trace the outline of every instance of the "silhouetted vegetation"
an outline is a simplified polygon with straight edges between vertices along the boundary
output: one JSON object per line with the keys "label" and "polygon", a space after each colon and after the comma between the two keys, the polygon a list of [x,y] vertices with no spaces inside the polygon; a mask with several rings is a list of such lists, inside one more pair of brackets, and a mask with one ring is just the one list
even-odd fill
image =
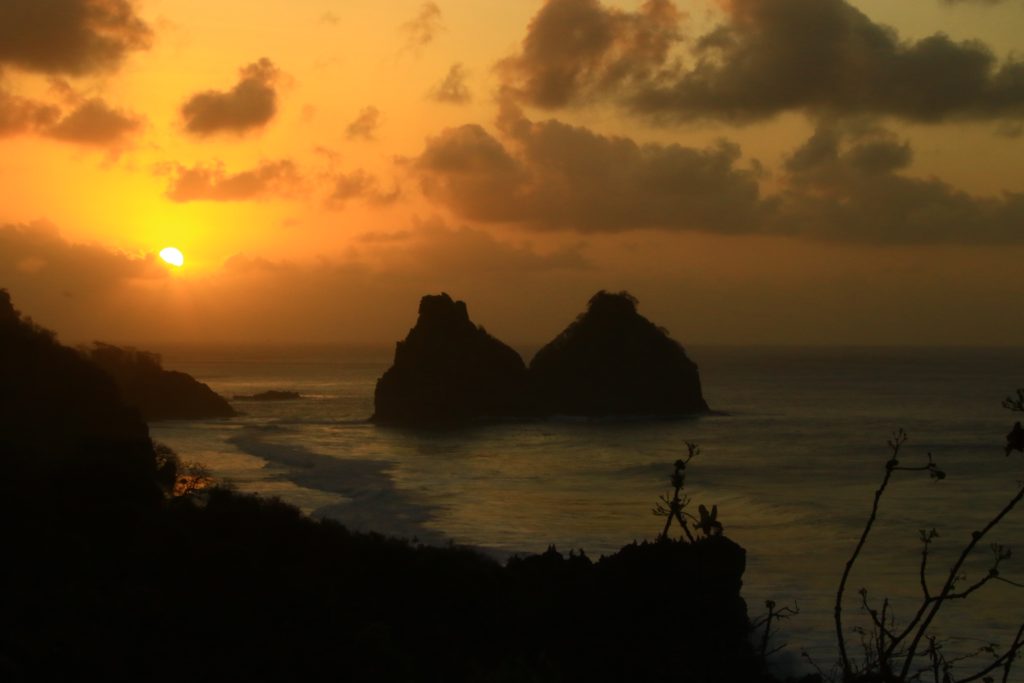
{"label": "silhouetted vegetation", "polygon": [[224,398],[217,394],[207,385],[196,380],[184,372],[163,370],[160,356],[154,353],[97,342],[93,346],[81,349],[84,355],[110,375],[115,381],[125,402],[129,405],[138,408],[146,421],[169,419],[198,419],[235,416],[235,412]]}
{"label": "silhouetted vegetation", "polygon": [[[871,510],[860,537],[845,567],[837,589],[834,614],[839,660],[837,672],[830,677],[845,682],[904,682],[930,679],[938,683],[966,683],[970,681],[1009,681],[1012,668],[1024,646],[1024,620],[1010,641],[1001,648],[993,642],[966,654],[946,655],[945,646],[948,641],[931,630],[939,611],[951,601],[964,600],[991,583],[998,583],[1016,589],[1024,589],[1024,585],[1001,576],[1000,567],[1011,555],[1009,548],[997,543],[990,544],[992,559],[988,572],[970,582],[964,571],[965,565],[989,534],[1024,499],[1024,483],[1018,482],[1018,491],[979,529],[972,531],[937,587],[930,580],[930,546],[938,534],[935,529],[919,531],[922,546],[917,580],[920,586],[920,601],[905,624],[898,622],[888,598],[883,598],[881,605],[871,602],[867,588],[860,588],[861,607],[871,620],[870,633],[860,629],[864,655],[859,660],[849,653],[847,631],[843,621],[844,598],[851,571],[861,555],[878,516],[880,504],[896,472],[924,472],[937,482],[947,478],[929,453],[926,461],[918,465],[906,465],[898,458],[908,436],[900,429],[889,440],[890,455],[881,483],[875,493]],[[1007,436],[1006,453],[1024,449],[1018,421]],[[1019,391],[1016,398],[1006,398],[1004,406],[1016,412],[1024,412],[1024,392]]]}
{"label": "silhouetted vegetation", "polygon": [[749,681],[759,679],[760,661],[747,636],[750,626],[740,591],[745,551],[719,533],[692,542],[668,540],[630,545],[594,563],[582,553],[554,551],[501,564],[470,549],[424,547],[374,534],[353,533],[335,522],[311,520],[291,506],[213,486],[203,469],[183,463],[170,449],[153,445],[138,411],[124,406],[111,377],[19,316],[0,290],[0,386],[4,387],[0,437],[0,523],[5,559],[0,568],[4,599],[0,615],[0,680],[9,681],[64,680],[142,681],[221,680],[524,681]]}

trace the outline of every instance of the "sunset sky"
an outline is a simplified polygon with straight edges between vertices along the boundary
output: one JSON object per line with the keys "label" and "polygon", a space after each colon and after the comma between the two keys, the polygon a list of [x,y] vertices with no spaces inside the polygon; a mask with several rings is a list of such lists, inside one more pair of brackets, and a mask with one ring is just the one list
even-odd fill
{"label": "sunset sky", "polygon": [[[641,311],[685,344],[1021,344],[1024,326],[1024,2],[1018,0],[650,0],[646,2],[410,0],[1,0],[0,16],[0,280],[19,308],[72,343],[97,339],[153,345],[176,343],[392,343],[411,327],[420,295],[443,291],[466,301],[473,320],[512,344],[545,341],[566,326],[597,289],[628,290],[640,299]],[[184,252],[180,270],[158,258],[168,245]]]}

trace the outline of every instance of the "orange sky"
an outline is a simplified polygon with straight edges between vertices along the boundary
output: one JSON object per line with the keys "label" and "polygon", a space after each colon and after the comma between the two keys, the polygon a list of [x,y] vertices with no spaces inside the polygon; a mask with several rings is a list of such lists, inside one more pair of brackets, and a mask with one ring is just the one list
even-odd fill
{"label": "orange sky", "polygon": [[[412,325],[419,295],[444,290],[468,302],[472,318],[512,344],[544,341],[566,325],[596,289],[628,289],[640,299],[642,311],[687,344],[1017,344],[1024,329],[1016,308],[1024,288],[1016,274],[1024,252],[1024,63],[1019,61],[1024,5],[1014,0],[734,0],[619,2],[564,0],[482,3],[465,0],[412,1],[56,0],[7,0],[0,8],[0,277],[21,309],[71,342],[99,339],[117,342],[392,342]],[[155,256],[169,244],[183,250],[187,263],[177,270]]]}

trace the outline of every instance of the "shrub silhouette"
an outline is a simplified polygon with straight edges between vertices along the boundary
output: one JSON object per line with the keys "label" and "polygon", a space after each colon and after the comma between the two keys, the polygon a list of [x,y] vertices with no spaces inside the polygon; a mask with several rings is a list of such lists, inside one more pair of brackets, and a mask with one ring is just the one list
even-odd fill
{"label": "shrub silhouette", "polygon": [[[930,675],[938,682],[994,681],[994,674],[1001,673],[1003,682],[1008,681],[1013,666],[1024,645],[1024,621],[1009,644],[999,652],[993,645],[980,648],[974,655],[989,654],[991,659],[982,663],[974,662],[974,656],[947,657],[943,651],[942,642],[930,629],[937,615],[950,601],[966,599],[993,582],[1020,588],[1024,586],[1005,579],[1000,573],[1000,565],[1010,558],[1010,551],[1000,544],[990,545],[993,557],[989,570],[981,578],[967,584],[962,568],[995,527],[1013,511],[1024,497],[1024,484],[1018,483],[1018,491],[979,529],[973,531],[948,569],[940,587],[933,586],[929,580],[930,545],[937,536],[935,529],[919,532],[922,545],[918,578],[921,594],[913,616],[904,624],[898,625],[887,598],[878,606],[871,603],[867,589],[860,589],[861,606],[870,619],[873,629],[866,639],[864,659],[857,661],[848,653],[846,628],[843,621],[844,598],[851,572],[867,542],[879,513],[880,503],[895,475],[901,472],[926,472],[934,481],[943,481],[946,476],[929,454],[926,461],[918,465],[906,465],[898,458],[908,436],[900,429],[889,439],[890,459],[886,462],[883,478],[874,496],[872,507],[859,539],[845,567],[836,592],[834,618],[839,655],[838,676],[844,683],[858,681],[908,682]],[[1015,412],[1024,412],[1024,392],[1018,391],[1017,397],[1005,399],[1004,406]],[[1019,449],[1019,421],[1007,436],[1006,454]],[[963,669],[966,662],[971,662],[975,670],[962,676],[956,670]]]}

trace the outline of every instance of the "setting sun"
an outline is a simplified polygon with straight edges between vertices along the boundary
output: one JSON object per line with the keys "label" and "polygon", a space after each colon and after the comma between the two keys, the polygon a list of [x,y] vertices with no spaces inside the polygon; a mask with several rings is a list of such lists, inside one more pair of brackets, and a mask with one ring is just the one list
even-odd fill
{"label": "setting sun", "polygon": [[181,251],[174,247],[167,247],[160,251],[160,256],[162,260],[176,267],[181,267],[184,262],[184,257]]}

